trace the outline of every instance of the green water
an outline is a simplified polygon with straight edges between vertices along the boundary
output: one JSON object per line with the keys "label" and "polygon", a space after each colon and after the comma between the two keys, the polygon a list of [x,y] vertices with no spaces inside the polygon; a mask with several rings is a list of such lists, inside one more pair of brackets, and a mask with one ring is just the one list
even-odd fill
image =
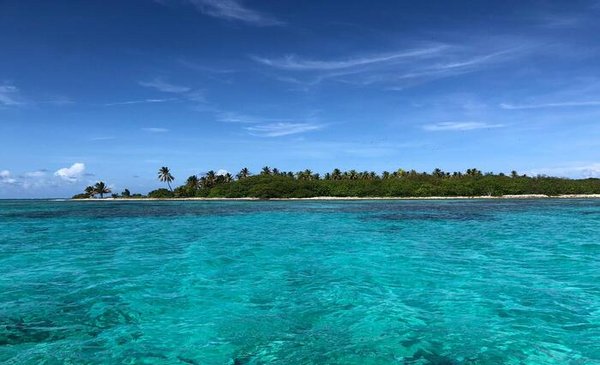
{"label": "green water", "polygon": [[90,202],[0,201],[0,363],[21,364],[263,364],[600,364],[600,200],[556,200],[293,202]]}

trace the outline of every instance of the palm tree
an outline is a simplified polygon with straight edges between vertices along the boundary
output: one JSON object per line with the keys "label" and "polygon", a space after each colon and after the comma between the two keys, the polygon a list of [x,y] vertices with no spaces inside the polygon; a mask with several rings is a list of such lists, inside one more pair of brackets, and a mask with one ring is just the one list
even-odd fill
{"label": "palm tree", "polygon": [[244,169],[243,167],[237,175],[236,175],[238,179],[241,179],[249,177],[251,174],[248,168],[244,167]]}
{"label": "palm tree", "polygon": [[229,173],[224,174],[226,175],[222,175],[223,179],[223,182],[228,183],[232,182],[233,180],[233,176]]}
{"label": "palm tree", "polygon": [[433,176],[438,178],[446,176],[445,175],[445,174],[441,169],[437,168],[435,168],[432,173]]}
{"label": "palm tree", "polygon": [[89,198],[93,198],[96,193],[94,187],[92,186],[87,186],[84,191],[85,191],[85,193]]}
{"label": "palm tree", "polygon": [[263,168],[261,172],[261,175],[271,175],[271,170],[268,166],[266,166],[264,167]]}
{"label": "palm tree", "polygon": [[198,186],[199,181],[197,176],[196,175],[192,175],[191,177],[190,175],[186,181],[186,186],[189,188],[196,189]]}
{"label": "palm tree", "polygon": [[331,179],[334,180],[341,180],[342,178],[342,174],[340,170],[341,169],[336,168],[332,171],[331,175]]}
{"label": "palm tree", "polygon": [[164,166],[159,169],[158,174],[158,179],[162,182],[166,182],[170,190],[172,191],[172,189],[170,183],[171,182],[175,179],[170,172],[169,168]]}
{"label": "palm tree", "polygon": [[466,171],[466,174],[470,176],[480,176],[482,175],[481,171],[475,168],[471,169],[467,169]]}
{"label": "palm tree", "polygon": [[211,170],[207,172],[205,176],[205,186],[209,188],[214,186],[216,184],[217,180],[217,176],[215,171]]}
{"label": "palm tree", "polygon": [[110,188],[107,187],[104,182],[100,181],[96,183],[93,188],[95,194],[100,194],[100,198],[102,199],[104,194],[107,194],[111,192]]}

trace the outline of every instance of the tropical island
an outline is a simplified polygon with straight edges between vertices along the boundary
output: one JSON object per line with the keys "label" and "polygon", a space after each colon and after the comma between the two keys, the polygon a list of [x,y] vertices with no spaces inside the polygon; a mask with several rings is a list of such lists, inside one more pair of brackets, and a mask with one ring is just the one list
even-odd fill
{"label": "tropical island", "polygon": [[93,186],[87,186],[83,193],[75,195],[72,199],[81,199],[104,198],[106,194],[111,194],[111,198],[130,199],[150,198],[157,199],[205,198],[238,199],[246,198],[261,199],[293,199],[322,197],[327,198],[400,198],[455,197],[495,197],[583,195],[591,195],[600,194],[600,178],[573,179],[547,176],[543,175],[529,176],[513,171],[509,174],[489,172],[485,173],[475,168],[468,169],[464,172],[447,172],[437,168],[430,173],[399,169],[392,172],[384,171],[380,174],[373,171],[340,170],[336,169],[322,175],[308,169],[298,172],[284,171],[266,166],[259,172],[254,174],[247,168],[243,168],[234,176],[229,173],[220,174],[212,170],[200,176],[194,175],[188,177],[183,184],[174,188],[170,185],[176,180],[168,167],[160,167],[157,179],[168,186],[151,191],[147,195],[133,194],[127,189],[119,194],[113,192],[104,182],[100,181]]}

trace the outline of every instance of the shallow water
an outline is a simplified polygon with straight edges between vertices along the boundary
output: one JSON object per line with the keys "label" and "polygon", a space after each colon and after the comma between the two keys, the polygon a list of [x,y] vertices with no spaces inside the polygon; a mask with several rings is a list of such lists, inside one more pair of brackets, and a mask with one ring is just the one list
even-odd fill
{"label": "shallow water", "polygon": [[231,202],[90,202],[0,201],[0,362],[11,364],[65,363],[274,364],[600,364],[600,200],[463,200],[457,201]]}

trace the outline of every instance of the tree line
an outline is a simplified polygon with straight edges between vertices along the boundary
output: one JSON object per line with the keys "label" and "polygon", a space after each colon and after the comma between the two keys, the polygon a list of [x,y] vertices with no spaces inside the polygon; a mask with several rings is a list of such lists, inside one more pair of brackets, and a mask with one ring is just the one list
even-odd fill
{"label": "tree line", "polygon": [[[175,179],[168,167],[161,167],[158,172],[158,180],[167,184],[167,188],[156,189],[148,193],[148,197],[159,198],[211,197],[216,198],[303,198],[323,196],[340,197],[371,197],[492,196],[534,194],[543,194],[551,196],[566,194],[600,194],[600,179],[593,178],[583,179],[573,179],[553,177],[541,175],[529,176],[513,171],[509,174],[486,172],[473,168],[462,171],[448,172],[437,168],[430,172],[419,172],[415,170],[402,170],[377,172],[351,170],[343,171],[337,168],[324,174],[316,173],[308,169],[296,172],[280,170],[266,166],[254,174],[247,168],[243,168],[234,176],[229,173],[220,174],[212,170],[200,176],[196,175],[189,176],[182,185],[172,188],[171,184]],[[98,186],[107,188],[102,181],[94,187],[88,187],[84,193],[77,196],[82,198],[110,193],[110,189],[102,191]],[[140,193],[132,196],[127,189],[119,197],[141,197]]]}

